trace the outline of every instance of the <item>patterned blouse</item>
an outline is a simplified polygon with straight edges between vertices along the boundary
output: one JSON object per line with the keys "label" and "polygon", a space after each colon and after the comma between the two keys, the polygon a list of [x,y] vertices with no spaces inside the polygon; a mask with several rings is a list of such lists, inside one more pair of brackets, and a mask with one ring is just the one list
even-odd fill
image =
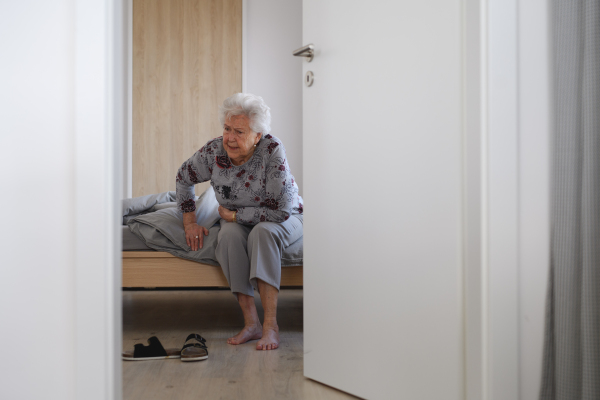
{"label": "patterned blouse", "polygon": [[219,204],[228,209],[237,211],[236,218],[240,224],[255,225],[262,221],[283,222],[293,215],[303,213],[303,200],[298,194],[298,188],[287,162],[284,146],[278,138],[268,134],[259,141],[251,158],[245,164],[238,166],[233,165],[223,146],[223,137],[218,137],[208,142],[181,166],[176,176],[176,193],[178,209],[185,213],[195,211],[194,184],[210,180]]}

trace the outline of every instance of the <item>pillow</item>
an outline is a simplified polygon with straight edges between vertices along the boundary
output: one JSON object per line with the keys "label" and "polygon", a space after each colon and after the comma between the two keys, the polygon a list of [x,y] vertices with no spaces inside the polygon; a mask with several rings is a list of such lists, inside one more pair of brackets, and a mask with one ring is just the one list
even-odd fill
{"label": "pillow", "polygon": [[137,215],[148,211],[157,205],[175,201],[175,191],[161,193],[148,195],[125,199],[122,200],[122,213],[123,217]]}
{"label": "pillow", "polygon": [[196,207],[196,221],[198,225],[208,228],[212,227],[217,222],[220,220],[220,216],[218,212],[219,203],[217,201],[213,187],[209,186],[207,190],[201,194],[195,203]]}
{"label": "pillow", "polygon": [[167,203],[156,204],[156,205],[152,207],[151,211],[156,211],[161,210],[165,208],[168,208],[177,207],[177,202],[165,202]]}

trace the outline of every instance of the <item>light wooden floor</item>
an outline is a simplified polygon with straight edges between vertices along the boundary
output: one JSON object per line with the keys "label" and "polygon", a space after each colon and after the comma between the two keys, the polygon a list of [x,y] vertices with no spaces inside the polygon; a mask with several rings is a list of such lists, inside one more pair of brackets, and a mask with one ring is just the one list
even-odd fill
{"label": "light wooden floor", "polygon": [[[165,347],[180,348],[189,333],[196,332],[206,338],[209,351],[209,359],[205,361],[184,363],[179,360],[123,361],[123,381],[124,399],[243,399],[357,399],[352,396],[303,377],[303,305],[301,289],[283,289],[280,293],[278,311],[281,341],[279,349],[272,351],[255,351],[256,341],[236,346],[226,344],[226,339],[238,332],[243,325],[243,318],[237,302],[229,290],[157,291],[123,291],[123,349],[132,349],[135,343],[145,343],[148,337],[156,335]],[[258,294],[255,299],[262,321],[262,309]]]}

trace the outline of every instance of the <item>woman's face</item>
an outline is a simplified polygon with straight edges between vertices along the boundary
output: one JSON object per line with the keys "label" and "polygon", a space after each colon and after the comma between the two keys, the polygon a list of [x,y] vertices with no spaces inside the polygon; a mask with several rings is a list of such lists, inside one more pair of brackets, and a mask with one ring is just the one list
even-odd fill
{"label": "woman's face", "polygon": [[249,126],[249,118],[243,114],[231,117],[225,121],[223,135],[223,145],[229,157],[235,164],[239,165],[247,161],[253,153],[254,147],[258,142],[260,140],[261,134],[251,130]]}

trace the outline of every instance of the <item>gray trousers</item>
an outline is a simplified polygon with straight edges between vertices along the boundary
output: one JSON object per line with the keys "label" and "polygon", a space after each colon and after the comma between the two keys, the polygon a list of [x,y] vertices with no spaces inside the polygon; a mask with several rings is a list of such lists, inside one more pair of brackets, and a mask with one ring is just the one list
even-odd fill
{"label": "gray trousers", "polygon": [[263,281],[279,290],[281,277],[281,261],[283,249],[300,238],[303,234],[303,225],[301,220],[293,216],[281,223],[267,222],[261,222],[254,226],[248,226],[226,221],[221,218],[221,226],[218,236],[218,242],[216,250],[216,257],[233,293],[242,293],[250,296],[254,296],[254,289],[258,289],[257,278]]}

